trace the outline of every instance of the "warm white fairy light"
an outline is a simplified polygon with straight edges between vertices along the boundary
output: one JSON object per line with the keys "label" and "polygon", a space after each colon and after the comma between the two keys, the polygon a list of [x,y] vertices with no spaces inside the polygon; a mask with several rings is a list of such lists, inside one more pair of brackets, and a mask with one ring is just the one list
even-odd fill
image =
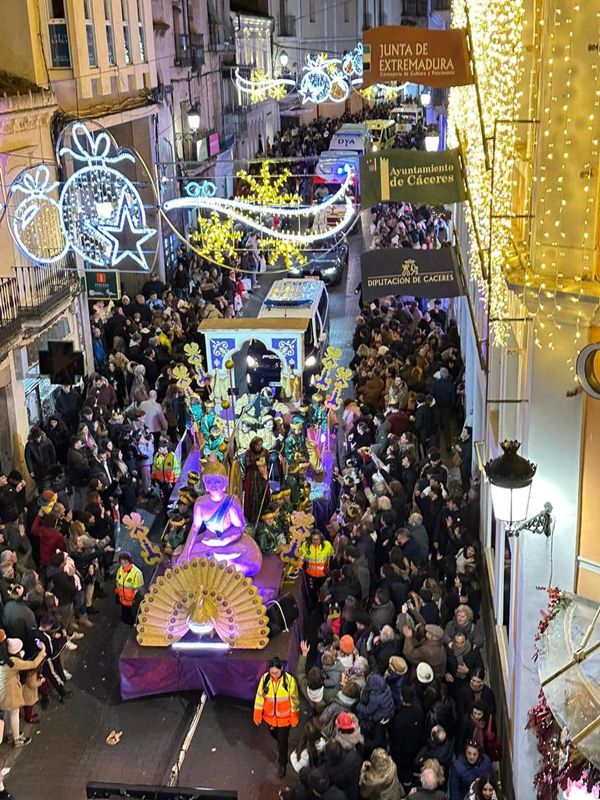
{"label": "warm white fairy light", "polygon": [[[512,177],[516,156],[516,137],[514,125],[502,123],[496,124],[494,171],[494,184],[492,188],[492,171],[487,169],[482,132],[491,144],[496,120],[511,120],[517,117],[520,78],[522,69],[523,0],[467,0],[454,0],[452,7],[453,26],[464,27],[470,22],[473,49],[472,56],[476,66],[484,120],[479,119],[476,91],[474,85],[451,88],[449,104],[450,130],[449,134],[450,146],[462,143],[468,182],[473,202],[474,221],[467,218],[470,230],[470,260],[474,274],[485,294],[487,288],[482,278],[477,238],[473,226],[475,222],[484,253],[485,267],[489,272],[489,314],[494,321],[508,317],[508,290],[506,278],[509,262],[514,254],[511,232],[512,194]],[[507,329],[504,323],[496,321],[490,325],[495,342],[502,344],[506,341]],[[496,218],[491,219],[491,207]]]}

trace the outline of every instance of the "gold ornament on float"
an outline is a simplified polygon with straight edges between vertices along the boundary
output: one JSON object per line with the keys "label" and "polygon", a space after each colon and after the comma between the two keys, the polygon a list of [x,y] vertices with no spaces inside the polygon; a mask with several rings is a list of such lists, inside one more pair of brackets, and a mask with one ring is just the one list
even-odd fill
{"label": "gold ornament on float", "polygon": [[137,641],[142,646],[166,647],[178,642],[190,631],[202,636],[214,635],[234,649],[263,649],[268,643],[268,623],[265,607],[255,585],[238,570],[213,558],[202,558],[189,561],[166,571],[150,588],[140,607],[137,626]]}

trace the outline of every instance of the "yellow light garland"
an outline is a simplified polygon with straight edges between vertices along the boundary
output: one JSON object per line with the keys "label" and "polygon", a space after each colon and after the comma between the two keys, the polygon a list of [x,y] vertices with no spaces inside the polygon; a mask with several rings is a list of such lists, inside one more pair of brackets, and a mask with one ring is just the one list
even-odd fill
{"label": "yellow light garland", "polygon": [[[471,268],[483,294],[487,295],[488,287],[482,277],[482,266],[489,269],[489,301],[490,327],[495,343],[505,344],[507,336],[507,326],[501,320],[508,316],[508,291],[506,276],[510,260],[514,254],[511,233],[512,179],[516,156],[516,138],[514,125],[498,120],[513,120],[517,117],[518,99],[516,88],[521,82],[522,60],[523,0],[468,0],[468,19],[466,0],[452,0],[452,22],[454,27],[471,27],[473,51],[472,55],[476,68],[482,104],[483,122],[479,117],[476,92],[474,85],[451,88],[449,103],[449,146],[462,144],[468,181],[473,203],[474,220],[467,214],[469,233],[469,252]],[[485,150],[482,135],[482,121],[484,134],[491,148],[495,132],[493,171],[486,168]],[[474,225],[476,225],[484,252],[482,265]]]}

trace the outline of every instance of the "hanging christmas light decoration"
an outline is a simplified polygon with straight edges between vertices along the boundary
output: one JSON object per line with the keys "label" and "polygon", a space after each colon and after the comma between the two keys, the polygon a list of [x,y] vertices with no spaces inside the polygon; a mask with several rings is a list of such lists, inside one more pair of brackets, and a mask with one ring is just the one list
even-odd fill
{"label": "hanging christmas light decoration", "polygon": [[250,74],[250,78],[246,78],[241,75],[239,68],[235,68],[233,80],[236,87],[241,94],[247,97],[252,104],[258,103],[264,101],[268,97],[278,100],[283,99],[289,91],[296,87],[296,83],[294,80],[287,78],[276,78],[271,76],[261,69],[253,69]]}
{"label": "hanging christmas light decoration", "polygon": [[315,56],[307,55],[300,82],[299,91],[303,103],[313,103],[318,104],[326,102],[333,102],[338,103],[345,102],[350,93],[350,83],[342,69],[342,59],[332,58],[323,53]]}
{"label": "hanging christmas light decoration", "polygon": [[243,235],[241,231],[235,229],[235,223],[233,219],[221,219],[216,212],[211,212],[209,219],[198,215],[198,229],[192,234],[191,239],[200,253],[211,260],[220,264],[226,263],[226,259],[235,257]]}
{"label": "hanging christmas light decoration", "polygon": [[114,166],[136,160],[132,153],[116,148],[112,139],[105,131],[92,133],[83,122],[75,122],[64,130],[61,142],[70,136],[71,147],[58,145],[57,157],[70,156],[76,168],[57,195],[58,184],[50,179],[49,167],[44,165],[22,172],[10,186],[8,200],[14,208],[10,228],[13,239],[23,254],[32,261],[42,264],[55,262],[71,250],[91,265],[105,267],[116,265],[128,259],[143,269],[149,269],[142,247],[157,231],[147,225],[143,202],[133,183]]}

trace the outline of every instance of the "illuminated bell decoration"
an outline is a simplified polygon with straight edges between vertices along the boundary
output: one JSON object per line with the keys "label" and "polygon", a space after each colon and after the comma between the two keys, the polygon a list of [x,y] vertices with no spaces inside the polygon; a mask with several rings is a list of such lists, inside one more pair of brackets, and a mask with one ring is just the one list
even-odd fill
{"label": "illuminated bell decoration", "polygon": [[231,404],[231,402],[227,399],[223,399],[221,402],[221,406],[224,410],[228,410],[230,408]]}
{"label": "illuminated bell decoration", "polygon": [[230,370],[234,368],[234,363],[233,359],[230,358],[225,361],[224,365],[227,370]]}
{"label": "illuminated bell decoration", "polygon": [[488,462],[484,467],[490,484],[493,508],[496,519],[510,524],[527,519],[527,515],[532,481],[538,467],[518,454],[520,442],[507,440],[501,443],[503,454],[499,457]]}

